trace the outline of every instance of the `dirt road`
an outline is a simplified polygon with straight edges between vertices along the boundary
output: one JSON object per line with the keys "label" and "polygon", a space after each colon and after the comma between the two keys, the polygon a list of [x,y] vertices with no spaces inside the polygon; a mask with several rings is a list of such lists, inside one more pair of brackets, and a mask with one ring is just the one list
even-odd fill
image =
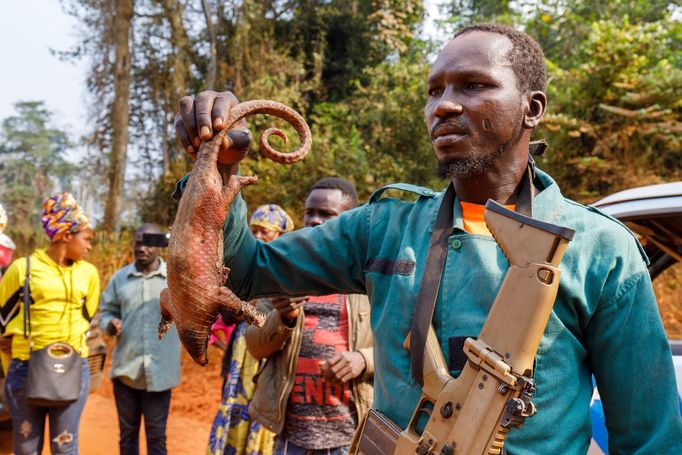
{"label": "dirt road", "polygon": [[[203,455],[206,450],[211,424],[219,404],[220,388],[222,380],[219,374],[222,353],[214,348],[209,348],[209,365],[203,368],[195,364],[182,349],[182,384],[173,391],[167,430],[167,446],[169,455]],[[109,455],[118,453],[118,440],[119,436],[118,423],[111,382],[107,379],[99,390],[89,396],[81,421],[79,433],[79,449],[81,455]],[[0,455],[12,455],[11,430],[3,428],[0,432]],[[141,455],[146,454],[145,443],[141,439],[140,450]],[[49,448],[44,448],[43,454],[49,455]],[[109,371],[108,361],[105,371]]]}
{"label": "dirt road", "polygon": [[[80,452],[84,455],[109,455],[118,452],[118,439],[119,435],[114,400],[96,395],[92,395],[84,412],[80,433]],[[168,421],[167,432],[168,454],[187,455],[199,455],[205,453],[210,429],[210,424],[174,413],[170,413]],[[141,441],[140,447],[145,447],[145,443]],[[141,450],[141,453],[146,453],[146,450]]]}

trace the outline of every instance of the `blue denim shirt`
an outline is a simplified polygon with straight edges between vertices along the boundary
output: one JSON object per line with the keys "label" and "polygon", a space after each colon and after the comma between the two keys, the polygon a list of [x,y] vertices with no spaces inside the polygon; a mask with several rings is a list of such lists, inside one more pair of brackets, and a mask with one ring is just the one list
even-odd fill
{"label": "blue denim shirt", "polygon": [[134,263],[126,266],[114,273],[102,295],[100,307],[101,311],[100,327],[105,330],[112,318],[119,318],[122,322],[122,330],[117,339],[110,374],[111,378],[120,378],[125,384],[137,389],[151,391],[163,391],[177,386],[180,381],[180,347],[178,334],[174,327],[168,331],[162,341],[158,339],[157,330],[160,319],[159,295],[166,286],[166,264],[162,259],[159,269],[145,276],[138,271]]}
{"label": "blue denim shirt", "polygon": [[[589,409],[594,375],[603,401],[611,453],[682,453],[682,428],[671,353],[660,318],[647,269],[647,259],[637,240],[623,225],[596,210],[563,198],[557,184],[546,174],[538,170],[534,183],[541,191],[533,201],[534,218],[576,230],[561,264],[562,275],[558,296],[537,353],[535,374],[537,415],[527,420],[523,429],[510,431],[506,446],[511,454],[586,454],[591,436]],[[402,345],[410,327],[437,210],[444,194],[400,183],[391,187],[411,193],[411,202],[381,196],[381,189],[365,204],[317,227],[293,232],[267,244],[255,241],[247,231],[245,203],[237,198],[226,219],[224,249],[225,265],[231,269],[228,286],[244,300],[283,294],[302,296],[335,293],[366,293],[371,299],[371,319],[375,342],[375,407],[404,428],[420,398],[421,388],[412,377],[408,352]],[[446,360],[457,356],[459,338],[478,335],[509,265],[493,238],[465,232],[459,202],[455,202],[453,227],[433,323]],[[365,269],[369,259],[415,262],[414,270],[407,267]]]}

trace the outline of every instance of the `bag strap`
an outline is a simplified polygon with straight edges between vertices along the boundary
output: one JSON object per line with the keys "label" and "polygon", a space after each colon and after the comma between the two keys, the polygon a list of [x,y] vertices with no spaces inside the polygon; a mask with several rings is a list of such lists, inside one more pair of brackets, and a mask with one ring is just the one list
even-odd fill
{"label": "bag strap", "polygon": [[30,275],[30,256],[27,256],[26,261],[26,275],[23,288],[24,317],[23,324],[24,338],[30,338],[31,329],[30,314],[30,289],[29,285]]}
{"label": "bag strap", "polygon": [[[452,231],[455,196],[454,184],[450,183],[439,208],[430,243],[420,288],[416,301],[410,336],[410,353],[413,378],[423,386],[423,373],[424,353],[427,335],[432,319],[440,286],[448,248],[448,239]],[[532,217],[532,204],[534,189],[532,182],[534,177],[534,159],[529,155],[529,164],[520,188],[517,200],[517,212]]]}

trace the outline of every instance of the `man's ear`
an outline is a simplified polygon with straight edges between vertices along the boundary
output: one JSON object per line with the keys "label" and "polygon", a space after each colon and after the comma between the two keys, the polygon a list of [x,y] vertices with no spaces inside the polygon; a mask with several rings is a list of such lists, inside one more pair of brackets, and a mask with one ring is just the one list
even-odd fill
{"label": "man's ear", "polygon": [[537,127],[546,110],[547,102],[547,97],[545,93],[541,91],[533,91],[528,94],[528,100],[527,110],[524,119],[524,127],[531,129]]}

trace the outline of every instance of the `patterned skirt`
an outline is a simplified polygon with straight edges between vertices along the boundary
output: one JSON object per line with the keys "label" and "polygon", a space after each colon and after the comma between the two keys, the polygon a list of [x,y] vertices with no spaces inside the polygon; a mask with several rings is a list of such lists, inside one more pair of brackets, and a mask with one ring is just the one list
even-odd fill
{"label": "patterned skirt", "polygon": [[274,434],[249,417],[248,412],[249,403],[254,393],[255,385],[252,379],[259,370],[260,362],[250,355],[246,348],[245,335],[247,323],[240,323],[235,330],[231,344],[231,358],[229,374],[223,390],[221,403],[211,429],[207,455],[271,455],[273,450]]}

